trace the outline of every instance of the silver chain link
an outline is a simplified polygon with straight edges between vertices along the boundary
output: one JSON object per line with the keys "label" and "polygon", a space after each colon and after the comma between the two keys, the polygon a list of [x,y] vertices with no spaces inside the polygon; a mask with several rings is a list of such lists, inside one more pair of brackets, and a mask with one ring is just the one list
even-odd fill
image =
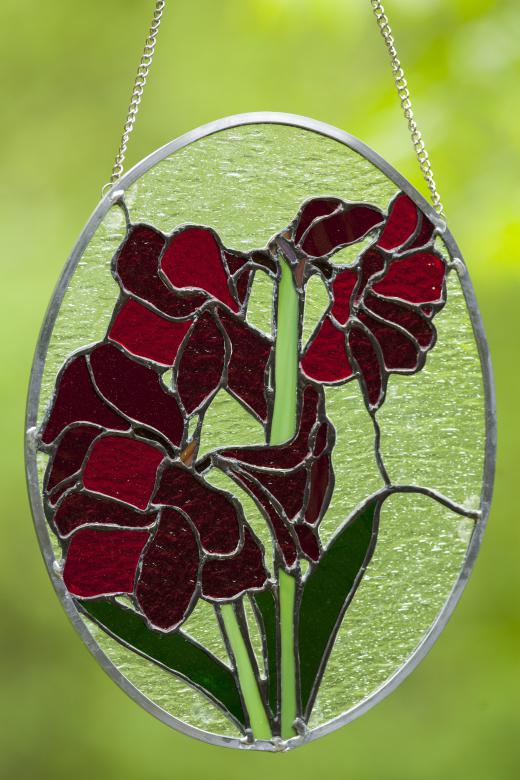
{"label": "silver chain link", "polygon": [[119,148],[115,159],[109,184],[104,187],[110,187],[120,179],[124,171],[124,164],[129,138],[134,128],[142,97],[154,56],[159,29],[167,0],[156,0],[152,21],[143,52],[138,68],[127,115]]}
{"label": "silver chain link", "polygon": [[[444,210],[436,185],[429,156],[415,119],[409,90],[404,71],[398,56],[392,31],[384,8],[380,0],[370,0],[376,20],[390,56],[394,78],[404,115],[407,121],[412,141],[422,173],[429,189],[434,207],[438,214],[443,218]],[[153,18],[137,73],[121,141],[114,163],[110,183],[105,187],[109,187],[118,182],[124,171],[124,162],[130,136],[133,130],[155,51],[160,24],[167,0],[156,0]]]}
{"label": "silver chain link", "polygon": [[422,173],[429,189],[434,207],[440,217],[444,217],[444,209],[436,185],[428,152],[414,116],[410,94],[404,71],[398,56],[392,31],[388,17],[382,4],[379,0],[370,0],[379,27],[391,59],[392,71],[403,111],[410,132],[411,138]]}

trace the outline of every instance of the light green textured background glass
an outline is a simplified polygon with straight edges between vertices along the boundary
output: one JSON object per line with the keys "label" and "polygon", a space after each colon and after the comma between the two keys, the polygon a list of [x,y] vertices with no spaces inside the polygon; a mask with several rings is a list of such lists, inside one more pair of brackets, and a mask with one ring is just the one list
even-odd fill
{"label": "light green textured background glass", "polygon": [[[387,4],[449,220],[471,270],[493,355],[500,416],[497,482],[492,514],[477,566],[453,619],[425,661],[389,699],[349,726],[284,757],[221,750],[189,739],[159,724],[111,683],[76,636],[51,588],[30,520],[23,471],[23,418],[27,381],[39,329],[56,280],[108,176],[129,95],[130,83],[150,11],[149,3],[118,0],[75,3],[73,17],[69,0],[26,0],[21,15],[19,0],[0,2],[0,60],[4,106],[0,148],[0,264],[2,275],[0,404],[3,429],[0,593],[2,600],[1,684],[5,715],[0,733],[0,776],[86,780],[170,780],[175,775],[216,780],[281,780],[289,775],[310,780],[326,772],[331,777],[370,780],[460,780],[516,780],[520,758],[518,727],[520,617],[518,608],[520,524],[517,520],[520,371],[518,366],[520,273],[520,150],[515,108],[520,100],[519,0],[388,0]],[[396,100],[386,55],[365,0],[177,0],[166,15],[156,60],[129,153],[130,165],[170,139],[217,117],[264,108],[314,116],[363,138],[422,190],[422,182]]]}
{"label": "light green textured background glass", "polygon": [[[302,129],[273,125],[238,127],[201,139],[160,162],[133,185],[125,195],[131,221],[151,224],[168,233],[184,222],[214,227],[227,247],[246,251],[262,247],[292,221],[303,201],[314,196],[326,195],[376,204],[385,210],[396,191],[395,185],[366,159],[339,143]],[[313,728],[333,719],[360,703],[400,669],[424,637],[449,596],[463,564],[473,524],[421,496],[397,496],[385,502],[377,551],[337,637],[309,725]],[[382,450],[392,482],[434,488],[469,509],[478,508],[485,441],[483,391],[478,354],[458,277],[454,271],[449,274],[447,307],[436,319],[438,341],[423,371],[413,377],[391,376],[387,400],[378,415],[382,431]],[[73,276],[54,329],[44,373],[41,414],[49,400],[57,371],[71,351],[103,337],[119,291],[110,273],[111,259],[124,234],[123,214],[116,206],[107,214]],[[336,481],[331,503],[319,530],[324,545],[359,503],[384,485],[374,457],[374,430],[357,382],[326,389],[327,412],[338,433],[333,458]],[[136,656],[94,627],[93,636],[113,663],[135,686],[172,715],[203,730],[236,737],[236,729],[203,695]],[[202,430],[200,453],[218,447],[263,443],[263,428],[227,393],[221,390],[211,405]],[[225,659],[225,652],[212,605],[200,603],[183,630]],[[271,333],[273,285],[258,271],[248,309],[248,319],[265,332]],[[233,491],[242,502],[248,520],[268,551],[272,546],[268,529],[253,501],[219,470],[212,470],[209,478],[213,485]],[[308,337],[328,302],[325,285],[314,280],[306,292],[305,333]]]}

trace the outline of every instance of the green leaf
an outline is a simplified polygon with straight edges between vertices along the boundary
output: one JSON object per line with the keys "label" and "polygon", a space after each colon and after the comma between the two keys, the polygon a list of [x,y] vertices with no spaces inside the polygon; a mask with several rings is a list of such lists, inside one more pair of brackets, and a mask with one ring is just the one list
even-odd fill
{"label": "green leaf", "polygon": [[304,584],[299,613],[299,641],[302,711],[308,720],[324,669],[345,612],[353,597],[373,553],[377,535],[381,498],[373,501],[353,516],[337,534],[323,554],[319,563]]}
{"label": "green leaf", "polygon": [[239,692],[231,670],[201,646],[180,631],[167,634],[151,630],[144,619],[135,612],[108,600],[77,601],[83,611],[113,637],[133,650],[179,676],[200,690],[216,703],[225,709],[241,726],[245,728],[245,717]]}

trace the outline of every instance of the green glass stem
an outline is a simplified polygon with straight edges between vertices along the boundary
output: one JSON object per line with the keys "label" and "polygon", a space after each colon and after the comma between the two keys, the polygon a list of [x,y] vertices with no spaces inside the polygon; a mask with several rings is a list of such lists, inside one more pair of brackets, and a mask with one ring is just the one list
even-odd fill
{"label": "green glass stem", "polygon": [[299,327],[299,311],[300,305],[299,296],[294,285],[292,270],[288,264],[283,258],[279,258],[281,273],[278,288],[277,313],[276,320],[277,327],[276,334],[275,363],[275,399],[271,427],[270,444],[280,444],[290,439],[294,436],[296,428],[297,404],[298,349]]}
{"label": "green glass stem", "polygon": [[[275,396],[270,439],[270,444],[280,444],[291,439],[296,431],[298,392],[299,327],[300,299],[294,284],[293,274],[289,265],[283,258],[279,258],[281,273],[278,289],[276,345],[275,354]],[[280,678],[281,682],[281,735],[284,740],[297,735],[293,725],[297,715],[297,669],[295,647],[294,609],[297,588],[295,578],[280,569],[278,573],[280,621],[279,631],[281,652]]]}
{"label": "green glass stem", "polygon": [[226,604],[221,607],[221,614],[227,637],[235,662],[244,704],[248,714],[252,731],[255,739],[264,740],[272,740],[272,733],[269,721],[244,637],[234,609],[233,604]]}
{"label": "green glass stem", "polygon": [[297,734],[294,725],[297,715],[297,672],[295,650],[295,636],[294,613],[296,593],[296,579],[281,569],[278,571],[279,585],[280,630],[281,658],[280,672],[281,680],[281,739],[289,739]]}

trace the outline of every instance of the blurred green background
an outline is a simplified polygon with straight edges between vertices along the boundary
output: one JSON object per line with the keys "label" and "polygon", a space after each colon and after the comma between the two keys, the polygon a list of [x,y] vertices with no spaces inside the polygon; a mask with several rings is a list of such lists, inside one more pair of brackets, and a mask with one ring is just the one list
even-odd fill
{"label": "blurred green background", "polygon": [[[520,75],[520,7],[517,0],[389,0],[387,4],[450,222],[472,274],[495,362],[500,422],[496,494],[490,524],[476,569],[454,618],[422,666],[389,698],[349,727],[289,755],[257,755],[213,748],[174,733],[139,708],[106,677],[76,636],[51,588],[32,527],[23,477],[23,416],[28,376],[40,324],[58,275],[109,174],[153,0],[46,0],[3,0],[0,9],[0,72],[2,76],[2,122],[0,126],[0,254],[3,288],[0,393],[4,439],[0,460],[3,536],[0,567],[2,712],[0,731],[0,777],[132,779],[210,778],[221,780],[317,776],[365,779],[517,778],[520,767],[518,703],[520,699],[519,530],[517,502],[520,382],[517,301],[520,294],[520,134],[517,121]],[[129,156],[130,164],[182,132],[218,117],[250,110],[279,110],[314,116],[362,137],[424,191],[397,102],[386,55],[366,0],[170,0],[154,67]]]}

